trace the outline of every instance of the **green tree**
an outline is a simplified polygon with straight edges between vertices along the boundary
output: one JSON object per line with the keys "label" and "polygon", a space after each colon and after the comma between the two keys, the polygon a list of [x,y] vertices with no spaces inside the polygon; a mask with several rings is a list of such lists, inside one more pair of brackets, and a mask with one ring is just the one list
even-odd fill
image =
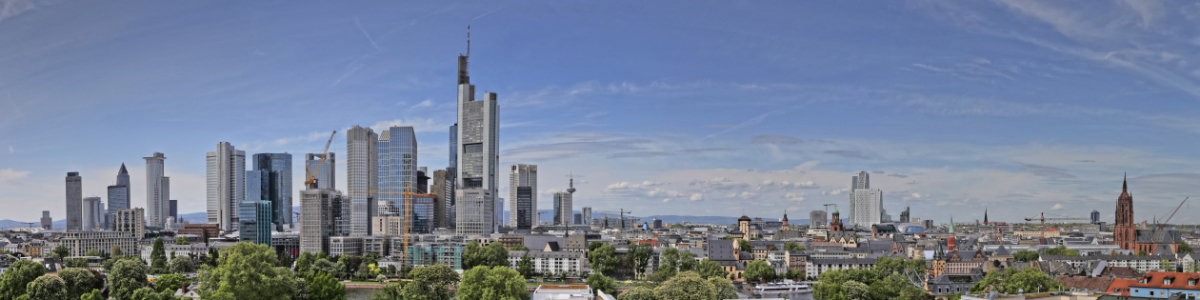
{"label": "green tree", "polygon": [[869,288],[866,284],[859,282],[851,280],[846,282],[842,287],[845,292],[846,299],[851,300],[870,300]]}
{"label": "green tree", "polygon": [[11,264],[0,279],[0,300],[11,300],[26,294],[26,287],[28,283],[32,282],[45,274],[45,269],[41,264],[28,260],[19,260]]}
{"label": "green tree", "polygon": [[527,247],[523,245],[517,245],[511,248],[512,251],[528,251],[531,250]]}
{"label": "green tree", "polygon": [[157,292],[153,289],[149,287],[144,287],[134,291],[131,296],[130,300],[160,300],[171,299],[169,298],[164,298],[164,295]]}
{"label": "green tree", "polygon": [[110,252],[111,257],[116,257],[123,256],[123,253],[121,249],[120,245],[115,245],[112,247],[111,254]]}
{"label": "green tree", "polygon": [[738,239],[737,241],[739,249],[739,251],[744,252],[749,252],[753,253],[753,245],[748,241],[744,239]]}
{"label": "green tree", "polygon": [[94,289],[94,290],[81,296],[80,300],[105,300],[102,295],[101,291],[98,289]]}
{"label": "green tree", "polygon": [[1181,253],[1185,254],[1189,253],[1193,253],[1193,249],[1192,248],[1188,243],[1184,242],[1179,244],[1177,251],[1177,253]]}
{"label": "green tree", "polygon": [[612,279],[599,273],[592,273],[587,279],[588,286],[592,288],[594,292],[594,296],[599,297],[599,292],[603,291],[605,293],[612,295],[616,294],[617,288],[616,282]]}
{"label": "green tree", "polygon": [[196,268],[194,262],[191,257],[185,256],[178,256],[170,261],[170,268],[171,272],[177,274],[181,274],[195,272]]}
{"label": "green tree", "polygon": [[315,262],[311,268],[309,273],[323,272],[330,275],[330,276],[337,277],[337,273],[340,271],[336,263],[331,262],[327,259],[320,259]]}
{"label": "green tree", "polygon": [[482,266],[487,264],[485,259],[484,250],[477,241],[471,241],[466,245],[462,254],[462,265],[465,271],[472,269],[476,266]]}
{"label": "green tree", "polygon": [[528,299],[528,293],[525,288],[524,279],[514,269],[503,267],[494,267],[478,266],[465,272],[458,290],[458,295],[459,299],[486,299],[509,300],[523,300]]}
{"label": "green tree", "polygon": [[90,271],[85,269],[75,268],[69,268],[59,272],[58,275],[64,282],[68,299],[78,299],[84,294],[93,290],[104,287],[102,280]]}
{"label": "green tree", "polygon": [[83,258],[69,258],[63,260],[64,265],[69,268],[88,268],[88,263],[87,259]]}
{"label": "green tree", "polygon": [[1165,271],[1170,272],[1174,272],[1175,270],[1174,264],[1170,262],[1164,259],[1159,261],[1159,268]]}
{"label": "green tree", "polygon": [[484,259],[485,265],[491,267],[510,267],[508,260],[508,252],[501,243],[490,243],[486,248]]}
{"label": "green tree", "polygon": [[161,237],[155,239],[153,243],[152,250],[150,256],[151,267],[152,271],[156,274],[160,274],[168,272],[167,259],[165,254],[164,243]]}
{"label": "green tree", "polygon": [[714,277],[707,280],[714,287],[716,296],[717,297],[713,299],[735,299],[739,298],[736,292],[737,288],[733,286],[732,282],[722,277]]}
{"label": "green tree", "polygon": [[626,291],[617,296],[617,300],[658,300],[654,290],[649,288],[637,287]]}
{"label": "green tree", "polygon": [[803,246],[798,243],[794,242],[786,242],[784,248],[785,251],[801,251],[806,250]]}
{"label": "green tree", "polygon": [[177,236],[175,239],[175,244],[178,245],[189,245],[190,243],[186,236]]}
{"label": "green tree", "polygon": [[706,258],[697,265],[696,270],[701,277],[705,279],[718,278],[725,278],[729,273],[718,263],[714,261],[710,260]]}
{"label": "green tree", "polygon": [[770,264],[764,261],[756,260],[751,262],[747,265],[743,274],[743,277],[749,280],[761,282],[769,281],[775,279],[775,273],[774,268],[770,266]]}
{"label": "green tree", "polygon": [[57,245],[52,251],[51,255],[52,257],[63,258],[70,256],[70,249],[64,245]]}
{"label": "green tree", "polygon": [[405,286],[411,282],[407,281],[402,281],[395,283],[389,284],[383,288],[377,291],[372,294],[371,300],[409,300],[404,297],[402,291]]}
{"label": "green tree", "polygon": [[517,270],[523,277],[527,278],[531,278],[535,275],[534,272],[533,263],[531,259],[527,256],[522,256],[522,258],[518,261],[517,266],[518,266]]}
{"label": "green tree", "polygon": [[426,297],[421,299],[440,300],[448,300],[453,297],[448,287],[460,282],[460,277],[453,269],[447,266],[441,264],[415,268],[410,272],[410,276],[414,279],[408,285],[417,285],[414,287],[405,287],[404,293],[408,298],[404,299],[414,299],[419,296]]}
{"label": "green tree", "polygon": [[160,293],[166,291],[174,292],[180,289],[184,285],[190,282],[185,276],[177,274],[167,274],[165,275],[159,276],[156,280],[154,287],[155,291]]}
{"label": "green tree", "polygon": [[610,244],[603,244],[602,246],[588,253],[588,259],[591,263],[592,270],[608,276],[615,274],[619,266],[620,260],[616,255],[616,251],[614,246]]}
{"label": "green tree", "polygon": [[95,256],[100,257],[104,256],[104,252],[103,254],[99,249],[91,249],[87,251],[86,251],[84,255],[85,256]]}
{"label": "green tree", "polygon": [[29,299],[44,300],[64,300],[68,299],[67,286],[63,279],[58,276],[52,275],[43,275],[30,282],[25,289],[25,294]]}
{"label": "green tree", "polygon": [[1137,252],[1136,255],[1143,256],[1149,255],[1147,251],[1143,250],[1141,250]]}
{"label": "green tree", "polygon": [[350,277],[356,269],[356,265],[352,265],[351,256],[347,255],[343,255],[338,257],[337,263],[338,271],[332,275],[340,279],[346,279]]}
{"label": "green tree", "polygon": [[234,297],[243,300],[276,299],[287,299],[295,293],[294,275],[287,268],[277,267],[277,260],[275,252],[270,246],[244,242],[240,242],[231,247],[224,249],[217,267],[210,267],[202,270],[199,278],[202,286],[201,294],[204,298],[213,297]]}
{"label": "green tree", "polygon": [[658,299],[669,300],[707,300],[716,299],[717,295],[716,288],[710,283],[702,278],[696,272],[680,272],[678,275],[665,282],[654,290]]}
{"label": "green tree", "polygon": [[1030,292],[1060,290],[1061,286],[1058,282],[1037,268],[1026,268],[1018,271],[1013,268],[1007,268],[1002,272],[998,270],[989,271],[982,281],[975,284],[971,289],[971,293],[980,293],[992,291],[996,291],[1003,293],[1015,294],[1019,291]]}
{"label": "green tree", "polygon": [[302,252],[299,257],[296,261],[295,272],[298,273],[309,273],[310,269],[315,261],[313,253],[307,252]]}
{"label": "green tree", "polygon": [[[323,272],[309,273],[305,279],[307,284],[309,299],[316,300],[346,300],[345,287],[330,274]],[[275,298],[278,299],[287,299],[285,298]],[[246,299],[240,297],[237,299]]]}
{"label": "green tree", "polygon": [[654,254],[654,249],[649,245],[634,245],[629,248],[627,256],[632,262],[634,268],[638,273],[640,275],[645,274],[649,265],[650,260]]}
{"label": "green tree", "polygon": [[1036,261],[1040,258],[1038,252],[1033,251],[1029,250],[1022,250],[1013,254],[1015,260],[1019,262],[1029,262]]}
{"label": "green tree", "polygon": [[1060,245],[1060,246],[1052,248],[1044,249],[1042,252],[1046,255],[1069,256],[1081,256],[1076,250],[1069,249],[1064,246]]}
{"label": "green tree", "polygon": [[115,299],[130,299],[135,291],[148,285],[147,278],[149,271],[149,267],[139,259],[130,257],[126,257],[116,261],[110,270],[108,276],[110,288],[110,298]]}
{"label": "green tree", "polygon": [[678,267],[680,272],[687,271],[694,271],[695,267],[698,262],[695,258],[695,253],[690,251],[681,251],[679,254]]}
{"label": "green tree", "polygon": [[598,241],[593,241],[588,244],[588,252],[594,251],[594,250],[599,248],[606,244],[607,243],[605,243]]}

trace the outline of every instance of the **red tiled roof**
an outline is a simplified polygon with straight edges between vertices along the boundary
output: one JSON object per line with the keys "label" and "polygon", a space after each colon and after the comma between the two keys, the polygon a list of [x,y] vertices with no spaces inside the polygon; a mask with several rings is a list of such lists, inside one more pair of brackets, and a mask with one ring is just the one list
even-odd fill
{"label": "red tiled roof", "polygon": [[1072,276],[1060,275],[1054,278],[1055,280],[1061,283],[1065,286],[1075,289],[1083,289],[1089,291],[1106,291],[1113,280],[1113,278],[1098,277],[1090,278],[1086,276]]}
{"label": "red tiled roof", "polygon": [[[1155,288],[1179,289],[1196,290],[1200,290],[1200,273],[1170,272],[1163,272],[1153,271],[1145,274],[1135,282],[1130,284],[1130,287]],[[1164,279],[1171,278],[1172,280],[1171,284],[1165,286]]]}
{"label": "red tiled roof", "polygon": [[1117,294],[1125,296],[1130,296],[1130,284],[1133,284],[1137,282],[1137,279],[1128,279],[1116,278],[1111,283],[1105,293],[1112,294]]}

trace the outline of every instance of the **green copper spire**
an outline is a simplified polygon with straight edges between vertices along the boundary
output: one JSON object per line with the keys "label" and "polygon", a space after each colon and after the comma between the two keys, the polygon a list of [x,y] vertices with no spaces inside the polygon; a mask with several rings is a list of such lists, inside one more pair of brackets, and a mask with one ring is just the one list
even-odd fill
{"label": "green copper spire", "polygon": [[954,224],[952,216],[951,215],[950,220],[949,231],[950,233],[954,233]]}

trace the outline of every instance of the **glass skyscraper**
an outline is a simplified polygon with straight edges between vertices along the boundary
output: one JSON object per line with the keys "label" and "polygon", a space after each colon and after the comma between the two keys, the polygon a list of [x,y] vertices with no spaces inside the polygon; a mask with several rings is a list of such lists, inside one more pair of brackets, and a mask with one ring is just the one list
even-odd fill
{"label": "glass skyscraper", "polygon": [[272,223],[274,219],[271,214],[274,209],[272,202],[261,200],[244,200],[239,203],[239,241],[267,245],[271,245],[272,227]]}
{"label": "glass skyscraper", "polygon": [[378,214],[384,216],[397,216],[402,214],[404,193],[407,186],[414,194],[416,190],[417,162],[417,143],[413,126],[393,126],[379,134],[377,167],[378,185]]}
{"label": "glass skyscraper", "polygon": [[[253,198],[247,197],[246,200],[266,200],[272,204],[272,211],[273,223],[277,224],[277,228],[281,229],[284,224],[292,224],[293,206],[293,198],[292,155],[287,153],[258,153],[253,156],[252,168],[260,172],[261,180],[260,198]],[[249,193],[249,182],[247,188]],[[249,176],[246,181],[250,181]]]}
{"label": "glass skyscraper", "polygon": [[350,212],[350,236],[365,236],[372,235],[375,229],[370,227],[372,217],[376,216],[378,207],[377,196],[373,191],[378,190],[378,148],[379,136],[370,128],[355,126],[347,132],[347,146],[346,159],[348,192],[347,196],[351,205]]}

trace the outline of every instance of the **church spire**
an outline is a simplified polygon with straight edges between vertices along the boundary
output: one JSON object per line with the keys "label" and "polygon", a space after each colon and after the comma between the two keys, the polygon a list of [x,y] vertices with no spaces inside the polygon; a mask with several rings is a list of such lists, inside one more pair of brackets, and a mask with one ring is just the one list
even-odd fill
{"label": "church spire", "polygon": [[1127,191],[1127,173],[1126,173],[1123,178],[1123,185],[1122,189],[1123,193]]}
{"label": "church spire", "polygon": [[988,220],[987,208],[985,208],[984,221],[984,223],[985,225],[989,223]]}

